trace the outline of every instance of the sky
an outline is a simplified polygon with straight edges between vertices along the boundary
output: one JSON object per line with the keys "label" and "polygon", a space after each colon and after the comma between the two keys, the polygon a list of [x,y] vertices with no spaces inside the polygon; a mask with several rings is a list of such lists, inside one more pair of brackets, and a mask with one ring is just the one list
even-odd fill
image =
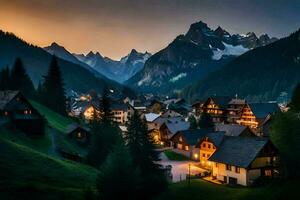
{"label": "sky", "polygon": [[114,59],[119,59],[129,53],[133,48],[139,51],[155,53],[170,43],[177,35],[186,33],[191,24],[200,20],[208,24],[210,28],[215,28],[219,25],[231,33],[238,33],[243,34],[252,31],[259,35],[266,32],[271,36],[282,37],[286,36],[300,28],[300,0],[185,0],[0,0],[0,30],[12,32],[26,41],[42,47],[47,46],[55,42],[65,47],[70,51],[76,53],[86,53],[93,51]]}

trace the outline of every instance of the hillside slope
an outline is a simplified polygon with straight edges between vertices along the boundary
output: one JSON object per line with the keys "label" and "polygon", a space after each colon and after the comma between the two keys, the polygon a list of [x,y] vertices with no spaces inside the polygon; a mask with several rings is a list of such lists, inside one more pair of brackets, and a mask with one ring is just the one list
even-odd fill
{"label": "hillside slope", "polygon": [[186,88],[182,94],[182,96],[188,97],[190,100],[194,100],[198,98],[204,98],[210,95],[216,94],[219,95],[233,95],[237,94],[253,101],[270,100],[275,100],[283,92],[287,92],[290,96],[294,87],[300,80],[300,29],[298,31],[285,38],[266,46],[257,48],[242,55],[232,61],[222,68],[210,74],[200,81]]}

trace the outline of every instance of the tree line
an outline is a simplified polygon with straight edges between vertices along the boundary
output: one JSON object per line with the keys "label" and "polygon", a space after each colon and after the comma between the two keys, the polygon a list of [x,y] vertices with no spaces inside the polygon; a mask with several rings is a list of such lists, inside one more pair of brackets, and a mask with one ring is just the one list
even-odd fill
{"label": "tree line", "polygon": [[66,99],[64,85],[61,72],[59,67],[55,56],[53,56],[51,62],[49,66],[48,72],[43,78],[43,80],[39,84],[36,90],[32,81],[27,73],[23,63],[21,59],[17,58],[11,70],[8,66],[1,71],[0,72],[0,90],[17,90],[19,91],[28,98],[36,100],[57,112],[64,115],[66,114]]}

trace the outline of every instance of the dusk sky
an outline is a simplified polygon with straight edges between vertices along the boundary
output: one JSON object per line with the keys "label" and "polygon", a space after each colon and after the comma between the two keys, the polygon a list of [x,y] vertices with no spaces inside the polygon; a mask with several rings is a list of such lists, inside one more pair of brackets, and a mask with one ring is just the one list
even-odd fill
{"label": "dusk sky", "polygon": [[207,23],[210,27],[215,28],[219,25],[231,33],[246,33],[252,30],[257,34],[267,33],[271,36],[282,37],[300,28],[300,0],[181,0],[61,0],[0,0],[0,29],[14,33],[29,42],[43,47],[49,45],[54,41],[64,46],[73,53],[86,53],[90,51],[99,51],[102,55],[117,59],[128,54],[132,48],[142,51],[156,52],[167,45],[178,35],[186,32],[190,24],[201,20]]}

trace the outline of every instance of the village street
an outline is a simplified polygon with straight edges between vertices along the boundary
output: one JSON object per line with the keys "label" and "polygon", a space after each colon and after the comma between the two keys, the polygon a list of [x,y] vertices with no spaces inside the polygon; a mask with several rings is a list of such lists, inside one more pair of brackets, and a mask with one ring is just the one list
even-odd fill
{"label": "village street", "polygon": [[190,165],[190,171],[191,175],[199,174],[200,173],[206,171],[194,165],[198,164],[199,163],[192,161],[172,161],[168,159],[166,155],[162,152],[160,155],[161,161],[158,163],[164,166],[166,166],[171,165],[172,167],[173,182],[179,182],[186,179],[186,175],[189,174],[189,163]]}

